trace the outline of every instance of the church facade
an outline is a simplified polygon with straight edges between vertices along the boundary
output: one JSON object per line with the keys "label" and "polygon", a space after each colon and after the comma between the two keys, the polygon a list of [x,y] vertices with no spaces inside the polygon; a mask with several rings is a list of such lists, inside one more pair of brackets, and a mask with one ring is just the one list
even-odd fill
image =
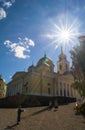
{"label": "church facade", "polygon": [[12,80],[7,84],[7,96],[13,96],[18,94],[27,95],[32,95],[49,96],[53,96],[70,97],[75,98],[79,96],[76,90],[74,90],[71,86],[74,80],[74,78],[70,70],[69,63],[67,59],[65,54],[63,52],[61,48],[61,54],[59,56],[59,61],[57,63],[57,72],[54,72],[54,64],[52,60],[46,56],[46,54],[37,62],[36,66],[32,65],[29,67],[27,72],[23,71],[19,72],[17,72],[12,76]]}

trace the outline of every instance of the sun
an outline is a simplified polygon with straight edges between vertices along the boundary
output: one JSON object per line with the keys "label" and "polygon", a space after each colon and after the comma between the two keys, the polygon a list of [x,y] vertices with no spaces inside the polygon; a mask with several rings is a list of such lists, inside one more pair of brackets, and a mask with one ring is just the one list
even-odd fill
{"label": "sun", "polygon": [[68,43],[69,42],[71,38],[71,34],[69,30],[67,30],[63,29],[65,30],[61,30],[58,35],[59,35],[60,38],[62,42],[64,42]]}
{"label": "sun", "polygon": [[51,30],[52,31],[48,31],[50,32],[48,33],[44,36],[50,39],[51,39],[52,43],[51,41],[51,45],[54,45],[58,47],[62,45],[63,47],[64,48],[68,46],[73,46],[75,44],[78,37],[80,35],[79,32],[80,22],[79,24],[78,20],[73,20],[73,23],[72,20],[70,24],[70,22],[68,22],[67,23],[68,19],[65,24],[65,21],[64,24],[62,20],[59,24],[55,23],[52,24],[53,26]]}
{"label": "sun", "polygon": [[70,40],[70,34],[68,30],[62,30],[61,35],[60,33],[61,38],[65,40],[66,41]]}

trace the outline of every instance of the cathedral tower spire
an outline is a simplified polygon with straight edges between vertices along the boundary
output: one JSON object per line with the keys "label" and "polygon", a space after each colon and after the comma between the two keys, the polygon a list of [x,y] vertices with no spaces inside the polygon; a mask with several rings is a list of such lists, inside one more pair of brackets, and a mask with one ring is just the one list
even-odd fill
{"label": "cathedral tower spire", "polygon": [[61,74],[65,74],[63,73],[69,71],[69,63],[66,58],[66,55],[64,54],[62,46],[61,47],[61,54],[59,56],[59,61],[57,63],[58,72]]}
{"label": "cathedral tower spire", "polygon": [[61,54],[63,54],[63,48],[61,44]]}
{"label": "cathedral tower spire", "polygon": [[44,52],[44,57],[46,57],[46,52]]}

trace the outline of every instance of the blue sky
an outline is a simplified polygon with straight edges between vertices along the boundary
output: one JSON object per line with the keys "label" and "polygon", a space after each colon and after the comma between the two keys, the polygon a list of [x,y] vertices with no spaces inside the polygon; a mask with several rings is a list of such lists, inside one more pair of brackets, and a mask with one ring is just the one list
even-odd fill
{"label": "blue sky", "polygon": [[[56,63],[58,59],[58,57],[60,53],[60,49],[59,42],[61,41],[53,42],[57,40],[50,37],[47,37],[48,35],[51,36],[56,30],[55,25],[60,26],[61,23],[65,24],[66,18],[68,22],[68,26],[72,26],[74,33],[77,32],[80,34],[84,34],[85,30],[84,25],[85,27],[85,0],[0,0],[0,74],[1,72],[3,78],[8,82],[9,82],[11,77],[15,72],[20,71],[27,71],[27,69],[32,63],[33,62],[35,66],[39,59],[43,57],[43,56],[46,51],[47,56],[51,58],[53,61],[55,65],[55,72],[56,70]],[[75,38],[70,41],[69,44],[64,44],[64,51],[67,56],[68,60],[71,62],[69,51],[75,43],[79,42]]]}

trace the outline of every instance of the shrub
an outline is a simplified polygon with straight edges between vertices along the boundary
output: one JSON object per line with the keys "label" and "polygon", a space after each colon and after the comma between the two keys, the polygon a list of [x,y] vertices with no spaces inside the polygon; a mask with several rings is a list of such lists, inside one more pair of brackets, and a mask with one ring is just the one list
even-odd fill
{"label": "shrub", "polygon": [[84,116],[85,114],[85,103],[83,103],[80,107],[80,111]]}

